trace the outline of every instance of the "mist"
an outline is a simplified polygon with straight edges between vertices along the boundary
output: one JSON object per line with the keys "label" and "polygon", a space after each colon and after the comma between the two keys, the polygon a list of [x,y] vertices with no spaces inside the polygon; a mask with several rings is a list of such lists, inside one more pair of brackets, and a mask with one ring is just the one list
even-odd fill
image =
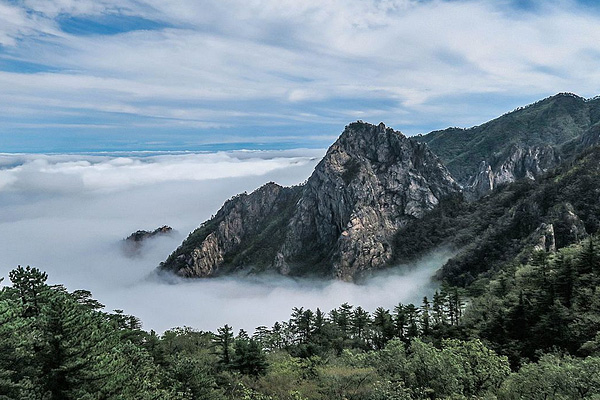
{"label": "mist", "polygon": [[[216,212],[227,198],[241,192],[250,192],[270,180],[286,186],[306,181],[325,151],[302,149],[282,151],[243,151],[218,153],[63,155],[0,154],[0,275],[7,281],[8,272],[18,265],[31,265],[47,272],[50,284],[64,284],[68,290],[86,289],[109,310],[121,309],[142,319],[144,329],[162,332],[177,325],[212,331],[225,324],[251,331],[260,324],[269,326],[278,320],[288,320],[292,307],[318,308],[327,311],[345,302],[373,311],[377,306],[392,307],[400,302],[420,302],[423,296],[431,294],[434,289],[430,277],[452,255],[447,251],[438,251],[411,265],[397,266],[370,278],[361,284],[288,278],[273,275],[186,280],[174,277],[166,278],[155,273],[156,266],[168,256],[193,229]],[[134,231],[141,229],[151,230],[168,224],[176,231],[171,235],[158,237],[145,242],[140,257],[131,257],[122,251],[122,240]]]}

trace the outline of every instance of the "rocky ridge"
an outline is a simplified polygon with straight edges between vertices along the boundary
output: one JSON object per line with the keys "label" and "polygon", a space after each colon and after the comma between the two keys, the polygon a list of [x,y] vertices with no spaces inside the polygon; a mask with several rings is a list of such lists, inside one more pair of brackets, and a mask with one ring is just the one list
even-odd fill
{"label": "rocky ridge", "polygon": [[513,182],[517,180],[526,178],[533,180],[537,179],[560,163],[561,158],[557,150],[553,147],[548,145],[544,146],[528,146],[512,145],[509,149],[499,156],[493,157],[490,161],[486,160],[481,161],[478,173],[468,181],[464,186],[467,197],[473,200],[482,197],[501,185]]}
{"label": "rocky ridge", "polygon": [[384,267],[391,261],[393,252],[392,239],[399,228],[411,221],[419,218],[436,206],[443,197],[461,190],[441,162],[425,145],[410,140],[400,133],[382,124],[375,125],[359,122],[348,125],[338,140],[333,144],[304,185],[286,189],[273,183],[264,186],[252,193],[238,196],[228,201],[214,217],[192,233],[176,251],[161,265],[162,269],[170,270],[187,277],[207,277],[249,266],[261,270],[268,269],[291,275],[314,273],[346,280],[351,280],[366,271]]}
{"label": "rocky ridge", "polygon": [[[270,183],[249,194],[243,193],[226,202],[216,215],[193,232],[159,268],[187,277],[209,277],[244,269],[259,271],[269,270],[289,275],[314,274],[351,281],[368,272],[410,260],[442,245],[462,250],[445,264],[439,275],[461,284],[517,255],[527,258],[534,251],[552,252],[599,230],[596,186],[600,136],[600,98],[587,100],[571,94],[559,94],[507,114],[480,126],[468,129],[452,128],[409,139],[382,124],[372,125],[360,121],[349,124],[304,185],[286,188]],[[586,169],[577,169],[580,163],[587,165]]]}
{"label": "rocky ridge", "polygon": [[586,99],[571,93],[560,93],[527,106],[522,107],[486,123],[468,129],[452,128],[410,138],[428,144],[433,152],[440,157],[471,200],[479,199],[500,185],[512,182],[522,178],[537,179],[551,169],[559,165],[562,160],[573,156],[584,148],[598,141],[598,130],[600,126],[600,98]]}

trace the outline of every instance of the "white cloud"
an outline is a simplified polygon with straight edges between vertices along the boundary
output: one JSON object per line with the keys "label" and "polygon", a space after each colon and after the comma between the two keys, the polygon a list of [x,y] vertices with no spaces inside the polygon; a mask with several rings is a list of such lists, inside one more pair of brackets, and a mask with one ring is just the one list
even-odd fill
{"label": "white cloud", "polygon": [[[244,124],[244,120],[253,116],[267,125],[273,120],[299,121],[307,104],[331,100],[328,109],[341,99],[364,99],[366,113],[374,107],[368,102],[385,99],[396,103],[384,116],[389,120],[403,110],[425,110],[433,102],[448,96],[482,94],[490,97],[514,93],[531,98],[569,90],[588,97],[599,93],[600,15],[586,11],[573,2],[542,2],[536,12],[517,12],[505,2],[473,1],[365,1],[361,0],[307,1],[153,1],[120,3],[64,0],[25,3],[39,12],[37,19],[25,15],[22,8],[7,4],[2,5],[13,21],[0,29],[0,37],[15,46],[13,57],[47,65],[57,71],[36,74],[0,73],[0,104],[26,111],[69,110],[83,115],[91,111],[132,114],[147,118],[192,121],[200,127]],[[56,31],[56,16],[120,14],[162,21],[170,26],[160,30],[142,30],[115,35],[33,34]],[[341,114],[327,114],[324,109],[318,113],[338,125],[347,122]],[[479,105],[472,101],[473,115],[478,113]]]}
{"label": "white cloud", "polygon": [[[0,180],[4,185],[0,190],[0,241],[3,245],[0,255],[0,276],[7,277],[9,271],[18,264],[35,266],[48,272],[51,283],[64,283],[69,290],[88,289],[111,310],[119,308],[142,318],[146,328],[161,331],[177,325],[185,325],[212,330],[226,323],[245,330],[287,318],[293,306],[329,309],[347,301],[371,309],[381,305],[391,307],[401,301],[419,301],[422,295],[429,292],[429,277],[448,255],[443,253],[432,255],[415,271],[399,270],[376,278],[361,286],[338,282],[320,282],[269,277],[162,281],[153,275],[154,268],[177,247],[188,233],[217,210],[228,197],[243,191],[250,191],[271,180],[287,185],[296,184],[307,178],[324,151],[295,150],[283,152],[242,152],[210,154],[93,156],[71,155],[0,155]],[[167,224],[178,230],[174,236],[153,240],[145,247],[141,258],[128,258],[121,252],[120,241],[137,229],[152,229]],[[214,165],[221,179],[214,179],[204,171]]]}
{"label": "white cloud", "polygon": [[0,155],[0,190],[22,192],[37,191],[41,192],[54,191],[70,193],[74,191],[84,192],[128,190],[132,187],[180,181],[186,182],[203,181],[252,176],[260,176],[284,169],[312,165],[322,154],[323,150],[303,150],[303,155],[293,156],[299,152],[295,151],[249,152],[194,153],[175,155],[155,155],[143,157],[82,156],[70,155]]}

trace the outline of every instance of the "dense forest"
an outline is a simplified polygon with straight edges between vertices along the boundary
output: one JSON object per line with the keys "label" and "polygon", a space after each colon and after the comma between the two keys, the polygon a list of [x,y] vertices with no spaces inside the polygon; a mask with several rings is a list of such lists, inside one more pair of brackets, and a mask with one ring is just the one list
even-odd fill
{"label": "dense forest", "polygon": [[600,399],[600,239],[594,236],[553,253],[535,252],[526,263],[512,263],[493,275],[475,281],[466,288],[443,284],[431,299],[424,298],[421,305],[399,304],[391,310],[379,308],[371,312],[345,303],[328,312],[294,307],[289,320],[277,322],[271,327],[260,326],[251,334],[226,325],[213,332],[200,332],[187,327],[168,330],[161,335],[143,331],[139,320],[120,311],[106,312],[87,290],[67,291],[63,286],[46,284],[47,275],[36,268],[19,267],[8,273],[11,284],[3,287],[0,296],[0,399],[381,399]]}

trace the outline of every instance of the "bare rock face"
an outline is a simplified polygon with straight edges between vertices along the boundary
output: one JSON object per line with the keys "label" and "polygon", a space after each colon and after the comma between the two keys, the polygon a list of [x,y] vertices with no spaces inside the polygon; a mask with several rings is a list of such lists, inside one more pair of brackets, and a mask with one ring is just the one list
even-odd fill
{"label": "bare rock face", "polygon": [[208,221],[190,235],[184,242],[160,267],[188,277],[204,277],[239,268],[251,266],[257,269],[270,269],[290,275],[319,274],[349,281],[363,272],[387,266],[393,257],[392,237],[403,225],[420,218],[439,203],[440,199],[452,193],[460,192],[460,188],[436,156],[429,151],[426,145],[409,140],[400,133],[382,124],[376,125],[359,122],[348,125],[340,137],[330,148],[309,179],[303,186],[284,188],[271,183],[248,195],[240,195],[227,202],[214,218]]}
{"label": "bare rock face", "polygon": [[554,225],[550,224],[542,223],[536,230],[532,235],[535,239],[536,244],[534,246],[534,251],[555,252],[556,250],[556,240],[555,236]]}
{"label": "bare rock face", "polygon": [[264,241],[271,241],[270,234],[275,236],[272,240],[277,241],[277,233],[274,229],[282,217],[285,222],[286,210],[290,202],[295,200],[295,194],[299,191],[298,187],[284,188],[272,182],[266,184],[250,194],[240,194],[227,201],[215,216],[189,235],[185,242],[162,264],[160,268],[174,270],[178,275],[186,277],[206,277],[218,274],[225,264],[229,264],[229,270],[243,265],[246,260],[252,264],[258,261],[251,256],[263,250]]}
{"label": "bare rock face", "polygon": [[560,203],[551,208],[549,215],[546,218],[547,222],[541,224],[533,233],[530,241],[534,244],[533,249],[537,251],[555,252],[557,248],[561,248],[567,246],[572,243],[576,243],[588,236],[585,225],[581,219],[575,212],[574,207],[569,203]]}
{"label": "bare rock face", "polygon": [[584,239],[588,236],[584,223],[581,218],[577,215],[573,206],[569,203],[562,203],[555,206],[552,211],[552,216],[555,235],[556,247],[561,248]]}
{"label": "bare rock face", "polygon": [[289,273],[301,266],[307,254],[312,254],[315,259],[327,260],[335,277],[348,281],[361,272],[384,267],[392,258],[391,236],[403,225],[422,216],[438,204],[439,199],[460,189],[443,165],[424,145],[408,140],[401,134],[382,124],[377,126],[358,122],[348,126],[340,138],[333,144],[308,181],[288,227],[287,234],[276,263],[282,273]]}
{"label": "bare rock face", "polygon": [[478,174],[473,177],[465,186],[465,191],[470,199],[477,199],[487,194],[493,190],[499,185],[510,183],[523,178],[535,180],[545,173],[559,164],[561,160],[558,154],[552,146],[532,146],[528,147],[515,145],[503,154],[490,161],[486,160],[481,161]]}

